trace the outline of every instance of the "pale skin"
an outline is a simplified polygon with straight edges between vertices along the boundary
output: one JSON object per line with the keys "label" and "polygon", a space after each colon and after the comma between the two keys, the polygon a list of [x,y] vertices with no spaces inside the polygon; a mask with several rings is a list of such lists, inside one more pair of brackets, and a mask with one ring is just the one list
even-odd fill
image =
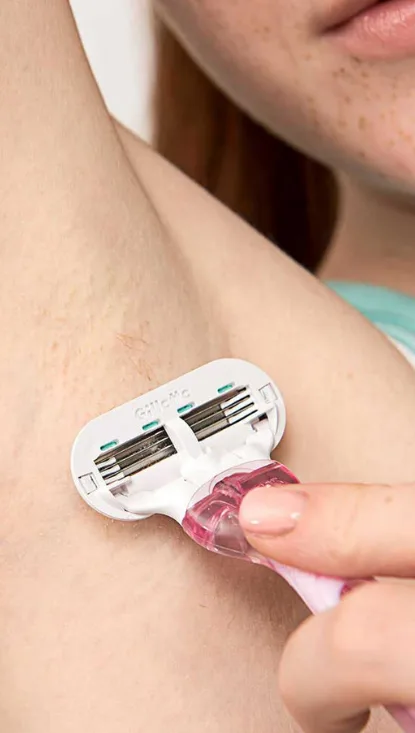
{"label": "pale skin", "polygon": [[[305,618],[305,609],[278,578],[250,567],[212,557],[193,546],[170,521],[154,519],[133,526],[109,523],[85,508],[71,485],[67,461],[73,437],[86,420],[210,359],[231,355],[250,359],[269,371],[284,392],[290,417],[288,435],[279,455],[304,481],[410,481],[415,471],[414,435],[415,385],[411,367],[377,331],[318,283],[111,121],[97,92],[65,0],[2,1],[0,12],[0,175],[2,280],[0,318],[1,417],[6,445],[1,483],[4,500],[0,528],[0,675],[0,728],[8,733],[152,731],[222,731],[244,733],[296,730],[276,690],[277,667],[287,636]],[[376,731],[394,731],[394,724],[382,716]]]}

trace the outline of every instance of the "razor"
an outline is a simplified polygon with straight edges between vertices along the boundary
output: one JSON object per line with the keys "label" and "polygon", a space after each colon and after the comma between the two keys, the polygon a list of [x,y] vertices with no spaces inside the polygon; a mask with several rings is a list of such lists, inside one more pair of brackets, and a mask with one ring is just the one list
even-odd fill
{"label": "razor", "polygon": [[[271,455],[282,439],[286,424],[286,412],[281,392],[271,378],[257,366],[238,359],[221,359],[201,367],[119,407],[89,422],[80,432],[74,443],[71,459],[71,469],[74,482],[80,494],[90,507],[109,518],[129,522],[142,520],[158,513],[173,518],[195,542],[210,551],[266,566],[283,577],[294,589],[314,614],[335,606],[352,587],[346,580],[316,576],[280,564],[259,554],[247,541],[238,521],[239,509],[245,494],[262,485],[298,484],[298,480],[286,467],[272,459]],[[415,733],[415,713],[394,707],[390,711],[407,733]]]}

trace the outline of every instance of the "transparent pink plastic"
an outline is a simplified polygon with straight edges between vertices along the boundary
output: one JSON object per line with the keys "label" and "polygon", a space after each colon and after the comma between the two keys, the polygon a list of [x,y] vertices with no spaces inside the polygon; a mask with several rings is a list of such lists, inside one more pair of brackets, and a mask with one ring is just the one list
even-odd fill
{"label": "transparent pink plastic", "polygon": [[[260,554],[248,543],[239,523],[239,510],[243,499],[250,490],[265,485],[297,484],[299,480],[281,463],[263,461],[245,464],[216,477],[197,492],[186,512],[182,525],[186,533],[198,544],[212,552],[262,565],[281,575],[294,589],[313,613],[324,611],[337,605],[343,595],[351,591],[356,586],[356,581],[350,582],[337,578],[330,578],[312,575],[280,564]],[[406,709],[394,707],[388,709],[406,733],[415,733],[415,709]]]}
{"label": "transparent pink plastic", "polygon": [[244,497],[249,491],[262,485],[287,484],[295,484],[299,481],[284,465],[274,462],[257,462],[242,465],[216,478],[201,488],[193,498],[192,503],[187,511],[182,524],[185,531],[194,541],[208,550],[254,563],[263,565],[283,576],[298,593],[313,612],[319,612],[336,605],[347,586],[344,580],[314,576],[279,564],[259,554],[247,541],[239,523],[239,509]]}

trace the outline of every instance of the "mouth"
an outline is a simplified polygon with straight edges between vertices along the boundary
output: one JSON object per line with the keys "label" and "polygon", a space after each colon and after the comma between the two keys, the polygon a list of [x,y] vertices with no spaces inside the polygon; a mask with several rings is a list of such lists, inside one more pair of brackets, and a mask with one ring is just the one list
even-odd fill
{"label": "mouth", "polygon": [[342,2],[337,3],[336,6],[328,19],[327,28],[328,32],[333,31],[345,24],[353,20],[353,19],[377,6],[384,5],[390,2],[390,0],[342,0]]}
{"label": "mouth", "polygon": [[402,59],[406,57],[415,56],[415,0],[341,0],[327,21],[325,34],[345,50],[360,59],[375,60]]}

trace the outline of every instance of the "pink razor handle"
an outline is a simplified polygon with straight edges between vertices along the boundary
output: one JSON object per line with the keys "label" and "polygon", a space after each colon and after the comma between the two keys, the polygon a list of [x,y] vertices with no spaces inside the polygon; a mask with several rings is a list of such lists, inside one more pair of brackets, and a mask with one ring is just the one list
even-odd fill
{"label": "pink razor handle", "polygon": [[[313,575],[282,565],[261,555],[248,543],[239,523],[239,510],[243,499],[250,490],[266,485],[297,484],[298,480],[284,465],[274,462],[246,464],[215,478],[197,492],[187,510],[182,525],[186,533],[198,544],[210,551],[265,566],[282,576],[298,594],[314,614],[332,608],[338,604],[342,596],[349,591],[352,586],[345,580]],[[390,707],[389,711],[406,733],[415,733],[415,708]]]}

